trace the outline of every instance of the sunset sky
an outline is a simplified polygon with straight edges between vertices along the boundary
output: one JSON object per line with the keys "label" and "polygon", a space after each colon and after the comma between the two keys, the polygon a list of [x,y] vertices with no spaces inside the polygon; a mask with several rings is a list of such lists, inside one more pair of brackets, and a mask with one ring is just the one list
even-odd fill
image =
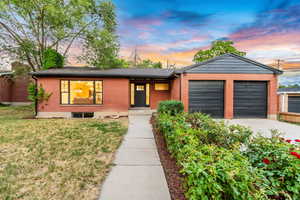
{"label": "sunset sky", "polygon": [[248,52],[246,56],[268,64],[277,59],[283,59],[289,61],[300,61],[300,0],[241,0],[235,1],[231,0],[113,0],[117,8],[118,22],[119,26],[118,33],[120,37],[121,45],[121,55],[127,58],[136,47],[142,58],[148,58],[165,62],[168,60],[172,64],[179,66],[191,64],[193,56],[199,49],[207,48],[213,40],[222,39],[226,39],[233,40],[237,49]]}

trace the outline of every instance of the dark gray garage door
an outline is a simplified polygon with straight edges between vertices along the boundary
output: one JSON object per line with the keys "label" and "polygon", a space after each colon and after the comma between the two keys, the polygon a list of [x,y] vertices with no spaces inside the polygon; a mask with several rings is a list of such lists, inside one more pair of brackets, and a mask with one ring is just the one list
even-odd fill
{"label": "dark gray garage door", "polygon": [[189,111],[192,112],[202,112],[210,115],[213,117],[219,118],[223,118],[224,116],[224,82],[222,81],[189,81]]}
{"label": "dark gray garage door", "polygon": [[266,118],[267,116],[267,82],[257,81],[235,81],[234,84],[234,117],[237,118]]}
{"label": "dark gray garage door", "polygon": [[291,112],[300,113],[300,96],[289,96],[288,99],[288,112]]}

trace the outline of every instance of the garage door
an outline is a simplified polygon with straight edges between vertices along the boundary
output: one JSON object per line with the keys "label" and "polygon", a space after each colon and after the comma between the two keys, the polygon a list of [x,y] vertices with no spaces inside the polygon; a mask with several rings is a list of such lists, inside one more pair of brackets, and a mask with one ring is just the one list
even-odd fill
{"label": "garage door", "polygon": [[300,113],[300,96],[289,96],[288,99],[288,112],[291,112]]}
{"label": "garage door", "polygon": [[267,116],[267,82],[257,81],[235,81],[234,84],[234,117],[237,118],[266,118]]}
{"label": "garage door", "polygon": [[213,117],[219,118],[223,118],[224,116],[224,82],[222,81],[189,81],[189,111],[192,112],[202,112],[210,115]]}

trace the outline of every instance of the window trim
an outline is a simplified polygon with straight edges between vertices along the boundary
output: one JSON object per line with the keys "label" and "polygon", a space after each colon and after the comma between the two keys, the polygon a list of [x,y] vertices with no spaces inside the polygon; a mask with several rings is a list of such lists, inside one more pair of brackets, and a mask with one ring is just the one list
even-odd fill
{"label": "window trim", "polygon": [[[103,99],[104,94],[103,89],[103,80],[90,80],[72,79],[61,79],[60,82],[60,105],[65,106],[84,106],[103,105],[104,100]],[[93,82],[93,104],[71,104],[71,100],[70,83],[72,81],[80,81]],[[63,81],[67,81],[68,83],[68,92],[62,92],[62,83]],[[63,93],[68,94],[68,104],[62,103],[62,95]],[[101,84],[102,92],[96,92],[96,83],[97,81],[101,82]],[[101,103],[96,104],[96,94],[102,94],[102,96]]]}

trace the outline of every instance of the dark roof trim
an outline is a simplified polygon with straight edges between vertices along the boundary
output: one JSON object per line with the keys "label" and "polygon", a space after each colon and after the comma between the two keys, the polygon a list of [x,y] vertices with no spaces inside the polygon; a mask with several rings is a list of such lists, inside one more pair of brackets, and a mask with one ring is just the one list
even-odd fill
{"label": "dark roof trim", "polygon": [[47,70],[28,73],[31,75],[37,77],[95,77],[93,78],[99,77],[122,78],[159,78],[170,78],[174,76],[174,70],[160,69],[145,69],[123,68],[119,68],[104,70],[99,70],[95,68],[87,68],[69,67],[66,67],[62,68],[54,68]]}
{"label": "dark roof trim", "polygon": [[285,93],[300,93],[300,87],[296,87],[298,88],[279,88],[277,92],[280,94]]}
{"label": "dark roof trim", "polygon": [[100,75],[84,74],[80,74],[66,73],[62,74],[58,73],[47,74],[43,74],[29,73],[33,76],[38,77],[80,77],[97,78],[133,78],[169,78],[173,76],[150,75],[125,75],[120,75],[122,74],[116,75],[104,74]]}
{"label": "dark roof trim", "polygon": [[284,72],[280,70],[263,64],[256,61],[252,60],[248,58],[243,57],[236,54],[231,53],[227,53],[220,56],[215,57],[206,61],[194,64],[190,66],[188,66],[176,71],[176,73],[185,73],[189,70],[199,66],[204,65],[206,64],[222,58],[226,56],[231,56],[249,63],[263,68],[271,71],[275,74],[281,74]]}

